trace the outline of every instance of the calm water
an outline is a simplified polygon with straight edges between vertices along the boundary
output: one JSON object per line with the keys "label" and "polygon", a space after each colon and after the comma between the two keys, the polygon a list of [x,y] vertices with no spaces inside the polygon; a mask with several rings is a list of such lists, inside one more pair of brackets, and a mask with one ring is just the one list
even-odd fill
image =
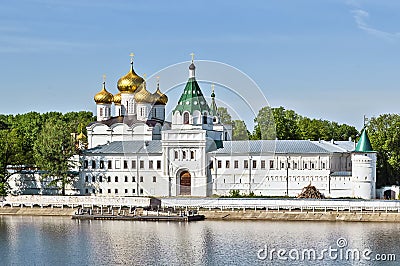
{"label": "calm water", "polygon": [[[395,254],[398,261],[400,261],[400,224],[390,223],[277,222],[255,221],[241,222],[219,221],[207,221],[188,223],[109,221],[78,221],[60,217],[0,216],[0,265],[113,265],[117,264],[128,265],[242,265],[290,264],[311,265],[309,261],[296,260],[296,253],[306,249],[315,249],[319,257],[322,249],[335,248],[339,251],[337,240],[344,237],[348,244],[341,249],[371,250],[371,260],[377,254]],[[335,259],[334,253],[331,258],[326,254],[323,260],[314,260],[312,264],[329,265],[357,264],[362,265],[378,265],[377,261]],[[274,252],[272,262],[269,255],[265,259],[265,247],[269,253],[274,249],[286,249],[286,261],[278,259]],[[396,262],[385,262],[384,265],[396,265]],[[264,260],[258,258],[258,253]]]}

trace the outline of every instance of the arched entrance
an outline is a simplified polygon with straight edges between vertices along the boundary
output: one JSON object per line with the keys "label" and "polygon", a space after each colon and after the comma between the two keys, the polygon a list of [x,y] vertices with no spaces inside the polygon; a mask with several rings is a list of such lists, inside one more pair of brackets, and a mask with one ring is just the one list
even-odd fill
{"label": "arched entrance", "polygon": [[187,171],[183,171],[180,175],[180,195],[191,195],[191,176],[189,172]]}
{"label": "arched entrance", "polygon": [[396,195],[395,191],[391,190],[387,190],[385,191],[384,192],[384,199],[396,199]]}

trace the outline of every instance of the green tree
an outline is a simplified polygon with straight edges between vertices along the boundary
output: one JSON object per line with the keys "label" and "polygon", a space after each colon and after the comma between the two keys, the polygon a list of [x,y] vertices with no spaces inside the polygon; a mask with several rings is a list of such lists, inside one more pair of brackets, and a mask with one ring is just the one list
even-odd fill
{"label": "green tree", "polygon": [[[12,174],[21,172],[23,169],[22,161],[21,160],[23,153],[23,149],[22,140],[16,129],[6,130],[0,130],[0,196],[6,196],[8,193],[8,180]],[[13,169],[8,169],[9,165]]]}
{"label": "green tree", "polygon": [[368,133],[371,141],[372,147],[377,153],[377,186],[399,184],[400,180],[400,115],[396,114],[383,114],[376,118],[371,118],[368,127]]}
{"label": "green tree", "polygon": [[34,155],[36,162],[38,168],[45,171],[44,177],[52,177],[55,179],[49,184],[59,186],[62,190],[62,194],[65,195],[65,186],[73,181],[74,176],[71,176],[69,169],[73,166],[70,158],[76,153],[75,142],[71,135],[73,125],[68,124],[61,120],[53,117],[46,121],[37,139],[34,144]]}
{"label": "green tree", "polygon": [[233,124],[232,122],[232,118],[227,109],[228,108],[222,107],[218,107],[217,109],[220,119],[221,123],[224,124]]}
{"label": "green tree", "polygon": [[232,129],[233,133],[232,140],[248,140],[249,138],[247,128],[245,122],[241,120],[234,120],[233,123],[233,127]]}
{"label": "green tree", "polygon": [[256,124],[254,132],[253,136],[252,134],[252,139],[257,139],[257,137],[260,137],[260,139],[275,139],[277,135],[276,134],[274,118],[273,110],[269,107],[263,107],[258,113],[257,117],[253,120]]}

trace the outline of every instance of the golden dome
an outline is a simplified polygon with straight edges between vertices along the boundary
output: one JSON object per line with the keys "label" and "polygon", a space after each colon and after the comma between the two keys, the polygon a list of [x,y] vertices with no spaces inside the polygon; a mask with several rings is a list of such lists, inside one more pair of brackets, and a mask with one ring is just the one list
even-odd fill
{"label": "golden dome", "polygon": [[154,94],[153,92],[154,101],[155,99],[155,104],[157,104],[166,105],[168,101],[168,97],[160,91],[159,86]]}
{"label": "golden dome", "polygon": [[106,90],[105,86],[105,82],[103,82],[103,87],[101,91],[94,96],[94,100],[96,103],[97,104],[111,104],[113,100],[113,95]]}
{"label": "golden dome", "polygon": [[119,92],[113,96],[113,101],[116,105],[120,105],[121,103],[122,98],[121,97],[121,92]]}
{"label": "golden dome", "polygon": [[78,141],[81,140],[87,139],[86,138],[86,137],[83,133],[82,131],[76,138]]}
{"label": "golden dome", "polygon": [[117,83],[118,90],[121,92],[130,93],[134,93],[141,84],[143,83],[144,79],[136,74],[133,68],[133,62],[131,62],[131,68],[129,72],[124,76],[119,79]]}
{"label": "golden dome", "polygon": [[155,100],[153,96],[146,88],[145,83],[143,83],[138,89],[135,94],[134,98],[137,103],[153,103]]}

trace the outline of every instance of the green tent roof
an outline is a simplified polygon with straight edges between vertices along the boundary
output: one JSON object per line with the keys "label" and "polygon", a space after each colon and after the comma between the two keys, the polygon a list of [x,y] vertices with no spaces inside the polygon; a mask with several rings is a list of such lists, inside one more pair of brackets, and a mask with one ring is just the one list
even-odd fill
{"label": "green tent roof", "polygon": [[355,151],[358,152],[371,152],[373,151],[368,135],[366,131],[366,129],[365,128],[362,132],[361,136],[357,144]]}
{"label": "green tent roof", "polygon": [[173,112],[178,111],[182,114],[184,111],[188,111],[191,115],[196,110],[200,111],[202,114],[205,110],[208,113],[210,113],[210,109],[196,80],[194,77],[188,79],[188,81],[180,98],[177,105],[174,110],[175,111]]}

